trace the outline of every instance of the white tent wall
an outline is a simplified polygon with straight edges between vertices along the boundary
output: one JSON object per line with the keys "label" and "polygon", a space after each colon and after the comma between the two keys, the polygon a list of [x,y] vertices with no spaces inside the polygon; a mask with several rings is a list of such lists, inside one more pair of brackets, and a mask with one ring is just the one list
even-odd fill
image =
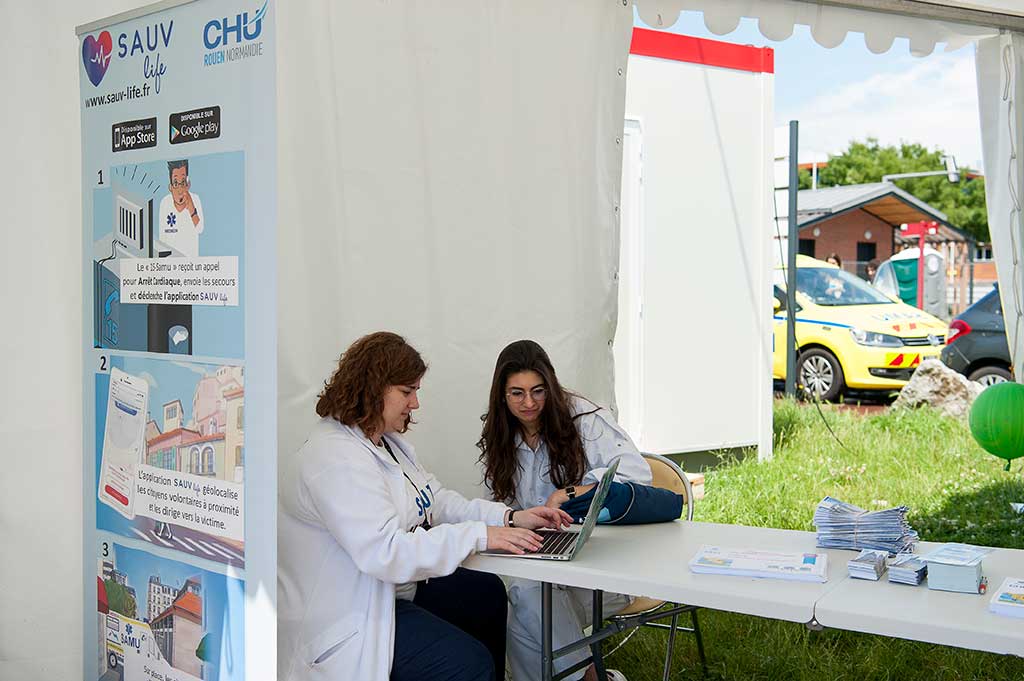
{"label": "white tent wall", "polygon": [[5,313],[0,349],[7,360],[0,409],[0,456],[4,460],[3,493],[0,497],[0,537],[3,543],[0,582],[0,679],[81,679],[83,577],[81,566],[82,452],[81,325],[81,228],[78,58],[80,53],[73,27],[98,17],[128,10],[138,3],[121,0],[84,4],[73,0],[51,0],[31,3],[3,2],[0,36],[11,59],[0,81],[8,103],[0,109],[0,128],[6,131],[0,193],[8,219],[0,237],[5,258],[0,296]]}
{"label": "white tent wall", "polygon": [[[639,286],[643,308],[639,339],[641,361],[617,369],[640,367],[640,380],[617,371],[617,383],[640,395],[622,402],[623,421],[639,428],[634,436],[641,449],[661,454],[756,445],[762,458],[771,457],[772,419],[770,261],[771,236],[772,74],[631,54],[626,96],[626,114],[642,139],[642,192],[623,190],[624,241],[641,244],[643,268]],[[627,204],[642,197],[642,211]],[[630,239],[630,230],[640,230],[642,238]]]}
{"label": "white tent wall", "polygon": [[410,437],[426,464],[447,485],[466,493],[480,493],[476,446],[496,355],[508,342],[528,336],[546,346],[564,384],[608,406],[613,400],[611,345],[615,327],[622,128],[626,61],[632,25],[632,8],[617,0],[478,2],[335,3],[326,1],[279,4],[279,251],[279,446],[282,451],[298,448],[315,417],[316,396],[335,367],[341,351],[358,336],[383,328],[402,333],[430,364]]}
{"label": "white tent wall", "polygon": [[979,107],[981,118],[989,227],[992,240],[1008,342],[1017,382],[1024,382],[1021,360],[1024,356],[1024,222],[1021,205],[1024,200],[1024,159],[1021,155],[1024,112],[1021,107],[1021,99],[1024,95],[1024,35],[1007,32],[998,37],[979,41],[976,56]]}
{"label": "white tent wall", "polygon": [[[583,348],[575,320],[603,313],[591,334],[610,336],[612,324],[610,271],[598,278],[597,267],[614,267],[614,238],[601,240],[603,250],[588,261],[581,252],[551,269],[528,266],[545,255],[537,244],[538,235],[564,249],[595,235],[615,236],[606,213],[619,187],[617,154],[601,146],[622,132],[622,90],[606,99],[575,91],[588,85],[571,77],[602,79],[625,58],[632,15],[618,2],[480,3],[280,3],[281,75],[302,76],[294,84],[280,83],[281,258],[295,265],[301,226],[335,220],[345,228],[307,250],[309,265],[287,273],[297,281],[282,281],[282,348],[282,416],[296,419],[282,428],[282,446],[294,447],[309,422],[317,384],[328,375],[338,352],[358,334],[394,322],[433,360],[420,425],[413,435],[424,450],[466,466],[494,354],[503,342],[528,333],[547,343],[567,382],[607,402],[611,397],[607,349]],[[0,412],[6,464],[0,518],[5,550],[0,571],[0,679],[81,679],[81,511],[80,160],[76,25],[136,8],[139,0],[42,0],[31,2],[3,2],[3,43],[16,58],[0,80],[9,103],[0,112],[0,127],[7,132],[2,195],[10,217],[1,241],[7,257],[1,297],[8,321],[0,340],[9,367]],[[465,288],[522,301],[550,294],[550,282],[566,280],[577,296],[582,273],[597,283],[555,323],[495,302],[491,311],[467,310],[454,298],[442,308],[446,324],[428,330],[414,320],[439,281],[451,281],[440,267],[465,268],[468,278],[483,271],[482,283]],[[459,87],[449,79],[449,94],[460,93],[460,105],[438,101],[422,120],[388,106],[416,96],[424,104],[433,90],[402,92],[385,78],[403,75],[382,51],[385,46],[410,50],[418,43],[421,62],[406,64],[405,84],[414,67],[437,79],[438,63],[467,76],[472,68],[491,84],[467,110]],[[369,232],[413,216],[418,229],[443,223],[474,245],[477,224],[504,230],[514,241],[505,248],[473,246],[477,259],[442,257],[441,248],[464,245],[454,237],[415,258],[383,257],[373,271],[359,259],[378,258],[368,239],[407,252],[385,235]],[[402,159],[395,136],[407,139],[418,129],[419,152],[446,164],[410,162],[392,167],[395,183],[358,159],[376,144],[391,163]],[[307,271],[326,261],[326,248],[345,255],[330,266],[338,275],[319,284],[338,293],[313,292]],[[341,290],[364,299],[387,292],[393,311],[342,306]],[[1016,0],[941,3],[945,5],[1020,14]],[[448,38],[444,44],[402,41],[418,21]],[[479,177],[481,165],[457,167],[459,155],[486,153],[496,179]],[[456,343],[443,333],[465,317],[470,334]],[[477,47],[478,62],[452,57],[462,43]],[[359,87],[333,88],[345,72],[362,79]],[[447,122],[447,137],[426,138],[427,126]],[[507,263],[514,253],[516,270],[497,279],[496,267]],[[567,89],[587,108],[566,110]],[[526,21],[526,10],[545,12],[546,22]],[[469,487],[475,478],[469,472],[452,481]],[[374,207],[361,194],[376,185]],[[484,211],[480,190],[495,192]],[[565,229],[567,234],[548,235],[537,227]],[[564,151],[575,144],[586,163]],[[428,262],[438,280],[421,276]],[[437,200],[467,194],[466,203]],[[598,371],[588,371],[585,360],[601,362]],[[341,122],[365,125],[360,129],[341,129]],[[355,217],[364,220],[368,229],[356,231]],[[556,158],[573,161],[557,172]],[[338,49],[348,60],[328,59]],[[342,24],[347,17],[371,22]]]}

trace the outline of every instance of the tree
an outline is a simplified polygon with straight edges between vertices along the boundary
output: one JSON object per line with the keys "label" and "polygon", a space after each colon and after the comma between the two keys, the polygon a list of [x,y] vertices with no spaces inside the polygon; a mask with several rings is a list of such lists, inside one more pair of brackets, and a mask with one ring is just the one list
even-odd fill
{"label": "tree", "polygon": [[135,599],[127,589],[112,579],[108,579],[103,582],[107,593],[108,605],[109,609],[131,619],[137,619],[137,605]]}
{"label": "tree", "polygon": [[195,654],[196,657],[204,662],[210,662],[211,660],[210,649],[209,651],[210,645],[208,644],[209,632],[202,637],[202,638],[196,649]]}
{"label": "tree", "polygon": [[[818,187],[880,182],[883,175],[891,174],[940,170],[944,167],[942,159],[945,153],[938,149],[930,151],[918,143],[903,143],[898,146],[881,146],[876,138],[869,138],[863,142],[852,141],[848,149],[838,156],[830,156],[827,166],[818,170]],[[895,185],[946,214],[950,224],[963,230],[979,241],[989,241],[984,181],[982,177],[968,178],[970,168],[961,168],[959,183],[950,183],[945,175],[897,180]],[[800,189],[810,188],[811,181],[810,172],[800,171]]]}

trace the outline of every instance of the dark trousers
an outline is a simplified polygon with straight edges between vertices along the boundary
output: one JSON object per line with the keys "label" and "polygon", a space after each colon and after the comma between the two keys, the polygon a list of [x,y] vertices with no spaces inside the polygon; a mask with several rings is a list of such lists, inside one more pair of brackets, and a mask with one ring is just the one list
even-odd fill
{"label": "dark trousers", "polygon": [[459,568],[451,575],[419,583],[414,601],[397,600],[394,656],[390,681],[503,681],[505,672],[507,600],[504,585],[497,576]]}

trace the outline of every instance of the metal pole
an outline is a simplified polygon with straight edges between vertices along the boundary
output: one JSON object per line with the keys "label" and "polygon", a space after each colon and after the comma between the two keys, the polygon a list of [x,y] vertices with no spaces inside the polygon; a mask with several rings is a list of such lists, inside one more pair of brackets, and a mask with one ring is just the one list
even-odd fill
{"label": "metal pole", "polygon": [[798,121],[790,121],[789,126],[790,143],[789,148],[788,213],[788,248],[786,273],[787,311],[786,370],[785,395],[796,396],[796,375],[797,367],[795,329],[796,260],[799,238],[797,220],[797,195],[799,183],[798,176]]}
{"label": "metal pole", "polygon": [[975,261],[974,256],[975,252],[976,242],[970,242],[968,245],[969,280],[968,299],[968,305],[972,305],[974,302],[974,267]]}
{"label": "metal pole", "polygon": [[552,585],[548,582],[542,582],[542,611],[541,621],[542,627],[542,681],[550,681],[553,675],[552,634]]}
{"label": "metal pole", "polygon": [[921,233],[919,235],[919,253],[917,279],[917,305],[918,309],[924,310],[924,279],[925,257],[925,229],[922,223]]}
{"label": "metal pole", "polygon": [[[592,593],[592,616],[593,622],[592,633],[597,633],[602,627],[604,618],[603,615],[603,591],[595,589]],[[596,641],[591,645],[592,657],[597,679],[604,680],[607,676],[601,650],[601,641]]]}

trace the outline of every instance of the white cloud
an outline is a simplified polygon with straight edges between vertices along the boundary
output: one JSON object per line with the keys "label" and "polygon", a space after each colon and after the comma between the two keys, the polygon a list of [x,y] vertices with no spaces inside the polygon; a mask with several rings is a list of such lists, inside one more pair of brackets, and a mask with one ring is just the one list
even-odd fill
{"label": "white cloud", "polygon": [[818,95],[792,111],[778,110],[778,120],[797,119],[800,123],[801,158],[817,153],[838,153],[846,149],[850,141],[875,137],[883,144],[897,144],[902,141],[920,143],[929,148],[940,148],[955,155],[959,165],[978,167],[981,159],[981,139],[973,54],[961,50],[959,54],[939,55],[916,61],[905,72],[874,75],[861,81],[838,87],[833,91]]}
{"label": "white cloud", "polygon": [[172,364],[191,371],[194,372],[203,377],[206,377],[208,374],[206,370],[201,366],[180,361],[172,360]]}

